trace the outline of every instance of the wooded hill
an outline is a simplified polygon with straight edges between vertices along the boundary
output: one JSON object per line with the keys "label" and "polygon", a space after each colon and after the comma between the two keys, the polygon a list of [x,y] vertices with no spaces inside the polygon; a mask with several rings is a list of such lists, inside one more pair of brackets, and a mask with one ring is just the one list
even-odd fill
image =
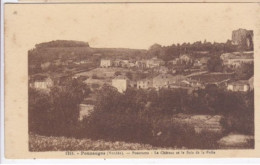
{"label": "wooded hill", "polygon": [[70,59],[79,60],[86,60],[94,58],[119,58],[124,59],[141,58],[141,57],[146,55],[146,50],[140,49],[117,48],[91,48],[87,42],[76,41],[56,40],[57,41],[53,41],[44,43],[36,44],[34,48],[28,51],[29,61],[30,64],[41,63],[49,61],[50,62],[57,59],[66,60]]}

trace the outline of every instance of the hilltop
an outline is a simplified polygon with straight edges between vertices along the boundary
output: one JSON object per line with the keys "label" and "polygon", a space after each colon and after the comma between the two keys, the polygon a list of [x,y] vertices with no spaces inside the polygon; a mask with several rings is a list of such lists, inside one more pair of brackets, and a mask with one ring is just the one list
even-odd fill
{"label": "hilltop", "polygon": [[37,44],[36,43],[35,48],[34,48],[28,51],[29,59],[30,64],[36,63],[40,63],[48,61],[50,62],[55,60],[58,59],[66,60],[71,59],[77,60],[86,59],[90,59],[94,57],[103,58],[120,58],[127,59],[135,57],[137,58],[141,56],[146,55],[146,50],[142,49],[117,48],[96,48],[90,47],[88,43],[80,41],[56,40],[57,41],[53,41]]}

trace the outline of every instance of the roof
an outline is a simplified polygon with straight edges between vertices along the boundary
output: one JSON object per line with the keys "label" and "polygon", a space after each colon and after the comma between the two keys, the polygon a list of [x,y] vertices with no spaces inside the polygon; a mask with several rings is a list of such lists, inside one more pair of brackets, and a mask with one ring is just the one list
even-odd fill
{"label": "roof", "polygon": [[225,53],[221,55],[221,58],[228,59],[252,59],[254,58],[254,54],[251,50],[250,52],[239,52]]}
{"label": "roof", "polygon": [[229,84],[234,85],[248,85],[248,81],[246,80],[241,80],[237,81],[229,83]]}
{"label": "roof", "polygon": [[113,78],[114,79],[124,79],[128,80],[129,79],[125,76],[123,75],[119,75]]}

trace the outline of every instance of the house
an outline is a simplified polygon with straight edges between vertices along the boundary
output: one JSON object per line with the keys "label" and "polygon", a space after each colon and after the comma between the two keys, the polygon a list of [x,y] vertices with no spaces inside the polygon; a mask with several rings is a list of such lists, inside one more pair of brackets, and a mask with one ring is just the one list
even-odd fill
{"label": "house", "polygon": [[148,89],[153,87],[153,80],[151,79],[147,78],[145,79],[144,79],[137,81],[137,88],[140,89]]}
{"label": "house", "polygon": [[165,74],[169,72],[169,69],[167,67],[163,66],[158,66],[160,67],[156,67],[155,66],[154,71],[158,73]]}
{"label": "house", "polygon": [[50,90],[50,89],[54,84],[53,80],[49,77],[42,75],[38,75],[33,78],[32,79],[30,83],[30,87],[40,90]]}
{"label": "house", "polygon": [[118,76],[113,79],[112,80],[112,86],[114,87],[121,93],[125,92],[129,84],[129,80],[126,76],[120,75]]}
{"label": "house", "polygon": [[189,63],[193,61],[191,57],[189,56],[191,55],[185,54],[181,55],[180,54],[179,61],[182,63]]}
{"label": "house", "polygon": [[195,88],[203,88],[204,86],[202,83],[196,80],[190,79],[191,78],[187,79],[186,79],[181,82],[188,85],[187,86]]}
{"label": "house", "polygon": [[211,57],[201,57],[199,60],[202,65],[207,65],[208,61],[210,58]]}
{"label": "house", "polygon": [[130,63],[129,60],[121,60],[121,66],[125,68],[129,68],[130,67]]}
{"label": "house", "polygon": [[117,59],[113,61],[113,66],[116,67],[121,67],[122,65],[122,64],[121,60]]}
{"label": "house", "polygon": [[101,59],[100,66],[101,67],[108,68],[106,67],[111,67],[112,65],[112,61],[108,59]]}
{"label": "house", "polygon": [[170,85],[169,83],[170,87],[171,88],[176,88],[184,85],[184,83],[182,81],[186,79],[185,76],[181,75],[174,75],[176,76],[172,76],[170,80]]}
{"label": "house", "polygon": [[139,68],[143,68],[141,69],[146,68],[146,61],[144,60],[138,60],[140,61],[136,61],[135,65]]}
{"label": "house", "polygon": [[157,57],[153,57],[155,58],[152,58],[146,61],[146,67],[149,68],[160,67],[158,66],[164,65],[165,62],[162,60],[157,58]]}
{"label": "house", "polygon": [[159,74],[159,75],[153,78],[153,87],[158,90],[158,89],[163,88],[169,88],[169,86],[172,81],[173,76],[170,74]]}
{"label": "house", "polygon": [[236,92],[246,92],[250,90],[249,82],[246,80],[241,80],[237,81],[228,83],[227,90],[233,91]]}
{"label": "house", "polygon": [[79,119],[77,120],[81,121],[86,117],[88,117],[94,110],[94,104],[95,100],[91,99],[87,98],[89,99],[84,100],[79,106]]}
{"label": "house", "polygon": [[249,82],[249,86],[250,90],[253,90],[254,88],[254,76],[253,76],[247,81]]}
{"label": "house", "polygon": [[180,58],[178,58],[168,61],[168,64],[173,66],[177,64],[179,59]]}
{"label": "house", "polygon": [[225,53],[220,56],[220,57],[222,60],[224,65],[226,66],[235,68],[241,66],[242,63],[253,63],[254,61],[253,52],[234,52],[232,53]]}

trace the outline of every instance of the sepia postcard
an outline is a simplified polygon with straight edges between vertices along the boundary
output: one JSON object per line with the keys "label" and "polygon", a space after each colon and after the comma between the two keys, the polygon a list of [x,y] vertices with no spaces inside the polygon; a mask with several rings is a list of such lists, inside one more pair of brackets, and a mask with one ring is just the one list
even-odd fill
{"label": "sepia postcard", "polygon": [[30,4],[17,4],[7,3],[4,7],[4,71],[5,155],[6,159],[77,158],[90,159],[127,158],[260,158],[260,102],[255,101],[260,97],[260,5],[256,3],[116,3]]}

